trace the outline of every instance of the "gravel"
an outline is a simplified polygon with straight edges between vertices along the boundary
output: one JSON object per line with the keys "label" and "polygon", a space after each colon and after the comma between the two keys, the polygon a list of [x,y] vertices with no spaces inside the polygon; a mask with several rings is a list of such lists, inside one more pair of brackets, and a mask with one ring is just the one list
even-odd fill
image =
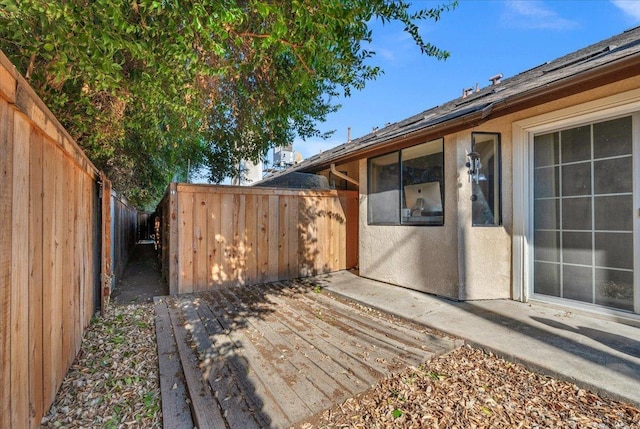
{"label": "gravel", "polygon": [[104,317],[95,318],[86,332],[79,354],[66,376],[48,413],[41,421],[41,428],[162,428],[162,422],[153,303],[143,305],[111,306]]}

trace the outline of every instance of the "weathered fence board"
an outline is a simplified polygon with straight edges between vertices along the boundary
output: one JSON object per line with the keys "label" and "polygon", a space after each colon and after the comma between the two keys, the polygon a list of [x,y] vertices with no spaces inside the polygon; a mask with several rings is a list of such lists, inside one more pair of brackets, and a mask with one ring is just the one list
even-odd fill
{"label": "weathered fence board", "polygon": [[[11,287],[10,289],[11,275],[12,251],[11,246],[3,245],[0,248],[0,298],[0,356],[0,386],[4,386],[0,391],[0,427],[10,427],[11,421],[11,399],[12,387],[9,370],[11,359],[10,312],[8,311],[11,307]],[[11,219],[13,192],[13,126],[13,121],[8,117],[14,114],[8,103],[0,98],[0,151],[0,201],[0,236],[5,243],[12,243],[12,224],[3,220]],[[8,89],[16,88],[14,79],[14,86],[10,86],[11,77],[4,68],[0,67],[0,90],[4,96]]]}
{"label": "weathered fence board", "polygon": [[[40,421],[34,421],[35,416],[43,415],[43,339],[42,335],[43,321],[43,270],[42,266],[44,242],[37,240],[29,240],[29,293],[28,297],[29,305],[29,360],[31,401],[33,408],[31,415],[30,427],[38,425]],[[30,195],[43,195],[43,155],[44,137],[36,129],[31,129],[30,166]],[[29,237],[43,236],[43,198],[29,198]]]}
{"label": "weathered fence board", "polygon": [[[11,300],[10,304],[11,324],[10,330],[11,340],[11,366],[10,370],[12,390],[11,407],[11,420],[13,425],[20,427],[29,427],[29,388],[21,389],[17,386],[29,386],[28,345],[28,326],[29,307],[28,298],[29,294],[28,271],[28,235],[29,189],[28,185],[29,169],[29,151],[30,125],[27,118],[19,112],[15,112],[13,116],[14,128],[13,177],[12,224],[13,228],[11,245],[12,249],[11,280]],[[13,364],[21,361],[25,364]]]}
{"label": "weathered fence board", "polygon": [[232,283],[251,284],[289,279],[351,268],[357,264],[357,240],[358,216],[357,193],[350,191],[305,191],[286,189],[178,184],[171,184],[158,208],[162,226],[161,245],[163,272],[169,282],[171,294],[201,291]]}
{"label": "weathered fence board", "polygon": [[101,206],[102,234],[101,259],[101,275],[100,279],[101,283],[101,306],[103,313],[109,302],[112,288],[113,276],[113,261],[111,256],[112,240],[111,227],[112,223],[111,208],[111,184],[106,178],[103,172],[101,175]]}
{"label": "weathered fence board", "polygon": [[[108,190],[106,208],[109,209],[111,193],[110,183],[93,165],[4,55],[0,53],[0,428],[34,428],[39,426],[80,347],[84,332],[96,309],[96,297],[105,281],[110,275],[110,216],[100,212],[100,182]],[[127,207],[122,224],[116,227],[119,234],[135,235],[135,211]]]}

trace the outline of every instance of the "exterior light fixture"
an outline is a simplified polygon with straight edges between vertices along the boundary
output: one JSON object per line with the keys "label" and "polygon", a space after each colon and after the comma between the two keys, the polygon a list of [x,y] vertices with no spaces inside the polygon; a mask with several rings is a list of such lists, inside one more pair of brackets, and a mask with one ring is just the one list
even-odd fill
{"label": "exterior light fixture", "polygon": [[481,168],[480,153],[473,151],[471,152],[467,152],[466,156],[468,159],[466,166],[468,170],[469,182],[479,183],[479,173]]}

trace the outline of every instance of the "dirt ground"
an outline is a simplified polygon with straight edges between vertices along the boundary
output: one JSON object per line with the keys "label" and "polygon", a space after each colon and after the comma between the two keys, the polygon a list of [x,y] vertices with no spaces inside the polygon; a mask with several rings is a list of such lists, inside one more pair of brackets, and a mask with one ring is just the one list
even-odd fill
{"label": "dirt ground", "polygon": [[137,244],[123,274],[122,278],[117,284],[112,294],[112,302],[116,305],[125,305],[145,303],[151,303],[154,296],[163,296],[169,294],[168,286],[161,276],[160,264],[152,242]]}

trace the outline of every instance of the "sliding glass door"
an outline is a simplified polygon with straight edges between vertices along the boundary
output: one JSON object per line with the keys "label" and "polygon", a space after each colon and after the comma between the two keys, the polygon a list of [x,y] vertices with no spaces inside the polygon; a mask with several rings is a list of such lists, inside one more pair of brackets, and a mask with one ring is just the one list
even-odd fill
{"label": "sliding glass door", "polygon": [[633,233],[639,209],[634,206],[634,192],[638,192],[638,185],[634,188],[634,134],[632,115],[619,118],[535,135],[533,149],[533,223],[533,291],[535,295],[550,296],[633,312],[637,291],[634,269],[638,269],[636,259],[638,232]]}

